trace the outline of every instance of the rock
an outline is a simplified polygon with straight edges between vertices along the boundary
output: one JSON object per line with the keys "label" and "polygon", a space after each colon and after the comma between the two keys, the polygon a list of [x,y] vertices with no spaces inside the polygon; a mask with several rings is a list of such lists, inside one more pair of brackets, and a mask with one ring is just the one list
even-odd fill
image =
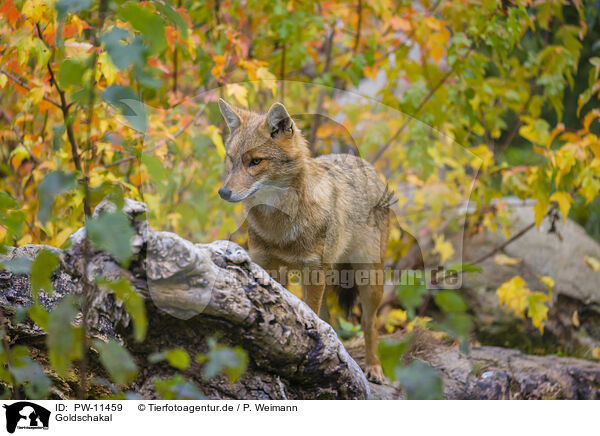
{"label": "rock", "polygon": [[[476,335],[482,343],[520,348],[529,352],[539,349],[551,352],[575,353],[586,356],[590,348],[600,347],[600,288],[597,283],[600,278],[600,274],[587,266],[584,260],[585,255],[600,258],[600,246],[576,223],[569,219],[564,222],[560,219],[555,222],[555,232],[550,233],[551,223],[546,218],[539,229],[534,228],[502,250],[508,256],[522,258],[521,262],[514,266],[497,265],[492,257],[482,263],[483,274],[464,274],[462,289],[476,319]],[[546,291],[545,285],[538,280],[542,275],[554,278],[553,303],[543,338],[536,329],[499,307],[496,290],[502,283],[519,274],[532,290]],[[507,239],[503,235],[487,231],[466,240],[464,246],[464,262],[469,262],[489,252]],[[514,223],[514,234],[534,221],[532,201],[524,202],[514,198],[503,199],[512,209],[511,218]]]}

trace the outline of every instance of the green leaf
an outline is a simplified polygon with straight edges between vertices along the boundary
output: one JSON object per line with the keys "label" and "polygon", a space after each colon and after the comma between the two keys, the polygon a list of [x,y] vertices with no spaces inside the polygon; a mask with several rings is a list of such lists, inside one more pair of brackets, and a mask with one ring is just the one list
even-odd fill
{"label": "green leaf", "polygon": [[440,291],[434,298],[435,303],[446,313],[453,312],[464,312],[468,308],[464,300],[460,295],[453,291]]}
{"label": "green leaf", "polygon": [[132,36],[127,30],[115,26],[107,33],[102,36],[101,40],[113,63],[122,71],[133,64],[139,67],[143,67],[145,63],[145,55],[146,49],[143,44],[141,38]]}
{"label": "green leaf", "polygon": [[361,331],[361,325],[356,325],[346,320],[342,317],[338,317],[337,322],[335,327],[337,335],[343,340],[348,340],[354,337],[358,336]]}
{"label": "green leaf", "polygon": [[13,209],[15,209],[18,205],[17,201],[12,198],[8,193],[0,191],[0,210]]}
{"label": "green leaf", "polygon": [[396,372],[397,379],[399,379],[407,399],[412,400],[426,400],[443,399],[443,383],[439,372],[430,365],[419,360],[414,360],[407,368],[398,368]]}
{"label": "green leaf", "polygon": [[240,347],[229,347],[218,344],[212,338],[209,342],[209,353],[206,355],[197,355],[196,360],[201,363],[205,363],[203,370],[204,377],[208,378],[212,378],[223,372],[227,375],[229,379],[232,383],[238,380],[241,375],[246,371],[248,363],[248,357],[246,352]]}
{"label": "green leaf", "polygon": [[136,95],[129,87],[113,85],[106,89],[102,94],[104,100],[120,111],[130,126],[141,133],[145,133],[147,129],[147,112],[144,104],[140,101]]}
{"label": "green leaf", "polygon": [[48,319],[48,333],[47,342],[50,361],[53,367],[60,376],[67,376],[72,361],[81,358],[81,347],[82,333],[80,328],[72,325],[79,311],[75,308],[73,296],[67,294],[60,302],[49,314]]}
{"label": "green leaf", "polygon": [[448,313],[442,327],[458,340],[461,352],[468,353],[469,345],[469,336],[473,328],[473,323],[471,319],[467,314],[459,312]]}
{"label": "green leaf", "polygon": [[122,278],[115,282],[104,280],[99,280],[98,284],[103,287],[107,288],[112,291],[119,300],[123,302],[128,313],[132,317],[134,328],[134,337],[137,342],[142,341],[146,335],[148,322],[147,319],[144,299],[132,288],[130,283],[126,278]]}
{"label": "green leaf", "polygon": [[60,19],[63,19],[67,13],[76,13],[90,8],[93,0],[60,0],[56,3],[55,7],[58,13]]}
{"label": "green leaf", "polygon": [[409,318],[414,318],[415,314],[415,309],[420,307],[427,292],[424,278],[421,274],[421,272],[409,270],[407,271],[403,271],[401,279],[402,281],[397,285],[396,292],[398,299],[409,315]]}
{"label": "green leaf", "polygon": [[66,173],[59,170],[47,174],[40,184],[39,187],[39,200],[38,219],[43,225],[47,222],[51,214],[55,196],[74,188],[76,180],[74,173]]}
{"label": "green leaf", "polygon": [[544,323],[547,319],[547,316],[549,309],[548,305],[551,300],[548,295],[540,292],[532,292],[527,298],[528,307],[527,309],[528,315],[532,320],[533,325],[538,328],[542,335],[544,331]]}
{"label": "green leaf", "polygon": [[130,2],[126,2],[119,10],[118,15],[122,20],[128,22],[131,26],[142,34],[144,38],[149,44],[151,54],[159,53],[165,49],[167,44],[164,27],[164,23],[161,17],[156,13],[136,3]]}
{"label": "green leaf", "polygon": [[50,379],[46,375],[41,365],[30,357],[27,348],[23,346],[16,346],[11,351],[11,356],[13,365],[11,371],[16,383],[22,386],[28,399],[43,399],[49,394],[52,384]]}
{"label": "green leaf", "polygon": [[206,398],[198,388],[194,384],[187,381],[180,373],[174,376],[165,380],[155,379],[155,390],[160,395],[163,400],[176,400],[192,399],[201,400]]}
{"label": "green leaf", "polygon": [[404,338],[400,338],[394,339],[390,338],[382,339],[378,346],[378,352],[384,373],[391,381],[395,380],[395,371],[397,366],[402,364],[401,360],[408,347],[411,337]]}
{"label": "green leaf", "polygon": [[31,275],[30,280],[32,292],[34,296],[34,301],[38,300],[37,299],[38,290],[43,290],[49,293],[53,291],[53,286],[50,280],[52,274],[56,269],[59,263],[59,258],[57,254],[47,249],[44,249],[39,251],[31,267]]}
{"label": "green leaf", "polygon": [[482,268],[478,265],[471,264],[455,263],[457,264],[452,264],[447,267],[447,272],[451,273],[455,272],[470,273],[480,273],[482,272]]}
{"label": "green leaf", "polygon": [[39,304],[33,304],[28,310],[29,317],[44,330],[48,332],[49,326],[49,313],[44,307]]}
{"label": "green leaf", "polygon": [[180,348],[176,349],[170,350],[164,352],[166,359],[169,364],[175,368],[182,370],[186,370],[190,365],[190,358],[188,354],[185,350]]}
{"label": "green leaf", "polygon": [[181,15],[167,3],[164,4],[157,1],[153,3],[159,12],[165,16],[176,25],[181,32],[183,38],[187,38],[188,34],[188,27],[187,23]]}
{"label": "green leaf", "polygon": [[89,238],[98,249],[108,252],[126,267],[128,265],[132,255],[131,244],[131,239],[134,237],[135,233],[131,226],[127,217],[121,212],[117,212],[105,213],[86,222],[86,231]]}
{"label": "green leaf", "polygon": [[146,167],[153,183],[161,182],[168,179],[168,172],[159,158],[143,153],[141,159],[141,161]]}
{"label": "green leaf", "polygon": [[9,271],[14,274],[30,274],[32,262],[29,258],[22,257],[19,257],[8,260],[3,260],[1,264],[3,268]]}
{"label": "green leaf", "polygon": [[58,80],[59,84],[63,89],[68,87],[72,85],[82,85],[83,76],[86,71],[87,67],[83,64],[71,59],[67,59],[60,63],[60,68],[57,75]]}
{"label": "green leaf", "polygon": [[111,340],[107,342],[97,340],[93,343],[100,353],[100,360],[114,382],[119,385],[125,385],[131,382],[137,375],[137,366],[129,352],[122,346],[118,342]]}
{"label": "green leaf", "polygon": [[23,322],[25,318],[28,314],[28,309],[30,308],[17,304],[15,308],[15,312],[14,316],[13,321],[15,324],[19,324]]}

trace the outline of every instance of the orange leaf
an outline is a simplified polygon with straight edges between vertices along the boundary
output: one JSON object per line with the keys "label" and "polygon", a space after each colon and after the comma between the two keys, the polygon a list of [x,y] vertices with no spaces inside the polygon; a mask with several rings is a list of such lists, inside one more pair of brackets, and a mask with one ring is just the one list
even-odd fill
{"label": "orange leaf", "polygon": [[10,24],[14,27],[17,21],[20,16],[20,14],[18,10],[15,6],[12,0],[4,0],[0,9],[0,14],[4,16]]}
{"label": "orange leaf", "polygon": [[411,24],[409,20],[402,17],[396,16],[395,16],[390,19],[390,23],[393,29],[397,31],[398,30],[404,31],[405,32],[410,30],[411,28]]}

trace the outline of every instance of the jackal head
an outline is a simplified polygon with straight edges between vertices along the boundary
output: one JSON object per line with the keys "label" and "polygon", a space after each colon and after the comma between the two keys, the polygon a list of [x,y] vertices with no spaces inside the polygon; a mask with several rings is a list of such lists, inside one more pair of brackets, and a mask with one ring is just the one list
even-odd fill
{"label": "jackal head", "polygon": [[229,129],[230,133],[225,143],[227,176],[223,185],[218,192],[223,199],[230,202],[238,202],[246,199],[261,191],[264,193],[269,190],[285,190],[289,188],[302,169],[303,161],[309,157],[309,151],[305,141],[285,107],[280,103],[274,103],[266,114],[259,114],[235,107],[219,99],[219,107]]}

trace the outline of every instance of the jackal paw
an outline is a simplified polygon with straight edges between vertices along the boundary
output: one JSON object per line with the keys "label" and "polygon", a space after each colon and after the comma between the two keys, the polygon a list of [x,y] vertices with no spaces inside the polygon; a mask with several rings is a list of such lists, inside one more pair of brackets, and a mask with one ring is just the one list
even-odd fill
{"label": "jackal paw", "polygon": [[381,365],[371,365],[366,367],[365,374],[368,380],[369,381],[376,384],[383,384],[384,380],[384,377]]}

